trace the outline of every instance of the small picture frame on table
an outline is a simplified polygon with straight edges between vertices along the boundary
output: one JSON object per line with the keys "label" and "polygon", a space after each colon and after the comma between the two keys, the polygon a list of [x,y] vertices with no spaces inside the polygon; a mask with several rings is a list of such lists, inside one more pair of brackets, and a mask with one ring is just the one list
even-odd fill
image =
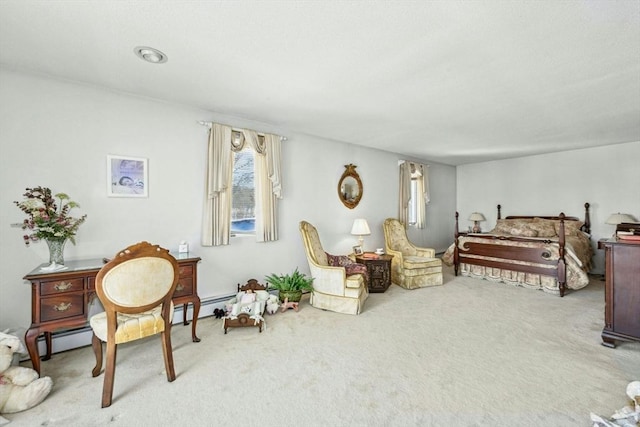
{"label": "small picture frame on table", "polygon": [[127,156],[107,155],[107,193],[108,197],[136,197],[143,198],[148,197],[148,162],[146,158],[142,158]]}
{"label": "small picture frame on table", "polygon": [[362,246],[358,245],[354,246],[353,245],[353,250],[355,255],[362,255],[363,253],[363,251]]}

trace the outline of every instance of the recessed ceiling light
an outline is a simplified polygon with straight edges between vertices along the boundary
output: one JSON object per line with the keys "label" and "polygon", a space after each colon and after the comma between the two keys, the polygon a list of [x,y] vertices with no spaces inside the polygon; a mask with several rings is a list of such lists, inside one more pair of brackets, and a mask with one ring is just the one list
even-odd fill
{"label": "recessed ceiling light", "polygon": [[134,52],[137,56],[146,61],[152,63],[158,64],[167,62],[167,56],[163,53],[156,49],[149,47],[142,46],[134,47]]}

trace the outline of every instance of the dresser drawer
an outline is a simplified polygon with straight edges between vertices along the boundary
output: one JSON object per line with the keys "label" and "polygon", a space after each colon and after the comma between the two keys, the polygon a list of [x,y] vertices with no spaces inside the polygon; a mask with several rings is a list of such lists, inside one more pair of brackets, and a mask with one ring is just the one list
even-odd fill
{"label": "dresser drawer", "polygon": [[179,276],[182,277],[189,277],[193,276],[193,266],[191,265],[180,265],[179,268]]}
{"label": "dresser drawer", "polygon": [[84,278],[74,278],[70,279],[66,279],[58,280],[54,281],[42,282],[40,286],[40,295],[42,296],[59,294],[68,292],[72,292],[83,291],[84,282]]}
{"label": "dresser drawer", "polygon": [[84,292],[78,293],[69,293],[64,295],[42,298],[40,301],[40,318],[42,322],[84,315],[85,313]]}
{"label": "dresser drawer", "polygon": [[191,277],[185,277],[179,279],[176,289],[173,295],[173,299],[174,298],[182,296],[193,295],[193,282]]}

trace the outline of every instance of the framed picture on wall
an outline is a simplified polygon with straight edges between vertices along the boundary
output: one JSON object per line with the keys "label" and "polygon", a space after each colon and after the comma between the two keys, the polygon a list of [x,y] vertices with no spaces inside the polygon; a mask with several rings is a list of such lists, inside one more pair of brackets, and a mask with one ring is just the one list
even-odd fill
{"label": "framed picture on wall", "polygon": [[145,158],[132,157],[128,156],[107,155],[107,196],[112,197],[148,197],[148,160]]}

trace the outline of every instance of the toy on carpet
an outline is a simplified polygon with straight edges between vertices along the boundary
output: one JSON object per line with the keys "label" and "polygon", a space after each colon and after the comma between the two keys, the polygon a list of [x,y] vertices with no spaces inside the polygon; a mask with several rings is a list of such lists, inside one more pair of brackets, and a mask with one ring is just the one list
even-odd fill
{"label": "toy on carpet", "polygon": [[221,309],[215,308],[213,312],[214,315],[216,319],[220,319],[226,315],[225,311]]}
{"label": "toy on carpet", "polygon": [[285,299],[282,305],[281,306],[282,310],[281,308],[282,313],[288,309],[293,308],[297,313],[299,303],[297,302],[289,302],[287,297]]}
{"label": "toy on carpet", "polygon": [[640,425],[640,381],[632,381],[627,386],[626,393],[630,400],[627,405],[614,413],[611,417],[607,419],[593,413],[590,414],[591,421],[593,422],[593,427],[634,427]]}
{"label": "toy on carpet", "polygon": [[278,297],[274,295],[270,295],[266,303],[266,309],[267,313],[271,314],[275,314],[280,306],[279,302]]}
{"label": "toy on carpet", "polygon": [[258,327],[261,333],[265,324],[263,316],[266,308],[266,304],[270,294],[266,289],[266,286],[258,283],[256,279],[249,279],[245,285],[241,286],[238,283],[238,294],[225,303],[226,312],[222,324],[225,335],[229,327],[243,327],[254,326]]}
{"label": "toy on carpet", "polygon": [[[20,412],[35,406],[42,402],[51,391],[53,383],[50,377],[39,378],[38,374],[34,369],[18,366],[11,366],[14,352],[24,354],[26,351],[20,339],[16,336],[0,332],[0,414]],[[0,417],[0,425],[8,422],[5,418]]]}

